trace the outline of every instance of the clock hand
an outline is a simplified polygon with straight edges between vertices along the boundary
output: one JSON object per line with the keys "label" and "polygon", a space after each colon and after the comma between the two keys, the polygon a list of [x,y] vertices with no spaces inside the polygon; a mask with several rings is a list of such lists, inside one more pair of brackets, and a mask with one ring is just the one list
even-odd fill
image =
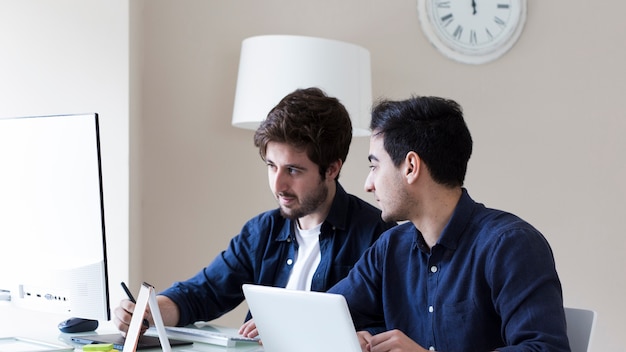
{"label": "clock hand", "polygon": [[472,0],[473,15],[476,15],[477,11],[476,10],[476,4],[475,0]]}

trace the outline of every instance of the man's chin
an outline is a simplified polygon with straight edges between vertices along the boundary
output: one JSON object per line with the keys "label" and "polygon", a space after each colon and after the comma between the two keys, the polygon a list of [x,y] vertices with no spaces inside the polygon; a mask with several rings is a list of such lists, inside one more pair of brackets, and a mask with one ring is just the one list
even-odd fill
{"label": "man's chin", "polygon": [[280,208],[280,212],[283,217],[287,219],[294,220],[298,218],[297,214],[296,214],[290,209],[285,209],[285,208],[281,206]]}
{"label": "man's chin", "polygon": [[386,222],[392,222],[397,221],[396,217],[391,214],[383,212],[381,214],[381,219]]}

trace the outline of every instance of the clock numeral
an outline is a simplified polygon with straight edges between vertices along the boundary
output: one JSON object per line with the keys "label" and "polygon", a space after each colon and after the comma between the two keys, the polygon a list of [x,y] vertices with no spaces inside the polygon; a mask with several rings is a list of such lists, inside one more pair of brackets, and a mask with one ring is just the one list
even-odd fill
{"label": "clock numeral", "polygon": [[497,4],[497,8],[500,9],[509,9],[510,7],[510,5],[508,4]]}
{"label": "clock numeral", "polygon": [[438,2],[437,5],[438,8],[450,8],[450,1],[440,1],[442,2]]}
{"label": "clock numeral", "polygon": [[459,40],[461,37],[463,31],[463,27],[459,25],[460,26],[457,26],[453,33],[454,38],[457,40]]}
{"label": "clock numeral", "polygon": [[443,24],[444,27],[447,27],[453,20],[453,15],[451,13],[444,16],[440,19]]}
{"label": "clock numeral", "polygon": [[470,33],[469,41],[471,45],[476,45],[477,43],[477,35],[475,30],[471,30]]}
{"label": "clock numeral", "polygon": [[499,26],[502,28],[504,28],[506,24],[506,22],[505,21],[496,16],[494,16],[494,22]]}
{"label": "clock numeral", "polygon": [[488,28],[485,28],[485,32],[486,34],[489,38],[489,40],[492,40],[493,38],[493,36],[491,32],[490,32]]}

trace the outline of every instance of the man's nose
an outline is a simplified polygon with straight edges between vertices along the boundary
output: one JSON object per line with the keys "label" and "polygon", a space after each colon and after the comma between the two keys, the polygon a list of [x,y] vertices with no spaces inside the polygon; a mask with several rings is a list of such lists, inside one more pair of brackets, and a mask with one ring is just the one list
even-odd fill
{"label": "man's nose", "polygon": [[372,181],[371,180],[371,174],[368,174],[368,175],[366,178],[364,186],[364,190],[367,192],[373,192],[374,190],[374,185]]}

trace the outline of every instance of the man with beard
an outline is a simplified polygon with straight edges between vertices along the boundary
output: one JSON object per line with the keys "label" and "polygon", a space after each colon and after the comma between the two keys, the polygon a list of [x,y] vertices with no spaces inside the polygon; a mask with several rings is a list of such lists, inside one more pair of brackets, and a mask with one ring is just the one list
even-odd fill
{"label": "man with beard", "polygon": [[[225,249],[209,265],[187,280],[178,282],[156,296],[165,326],[184,326],[195,322],[213,320],[237,307],[244,299],[241,287],[245,282],[301,290],[326,291],[345,276],[366,249],[386,230],[396,224],[383,222],[379,209],[346,192],[338,182],[340,171],[347,156],[352,136],[352,127],[346,108],[335,98],[326,96],[319,88],[298,89],[284,98],[271,111],[255,133],[254,142],[267,166],[270,189],[278,201],[279,208],[261,214],[248,221]],[[135,304],[124,299],[115,311],[114,322],[123,334],[127,331]],[[248,338],[259,335],[249,313],[246,321],[239,331]]]}

